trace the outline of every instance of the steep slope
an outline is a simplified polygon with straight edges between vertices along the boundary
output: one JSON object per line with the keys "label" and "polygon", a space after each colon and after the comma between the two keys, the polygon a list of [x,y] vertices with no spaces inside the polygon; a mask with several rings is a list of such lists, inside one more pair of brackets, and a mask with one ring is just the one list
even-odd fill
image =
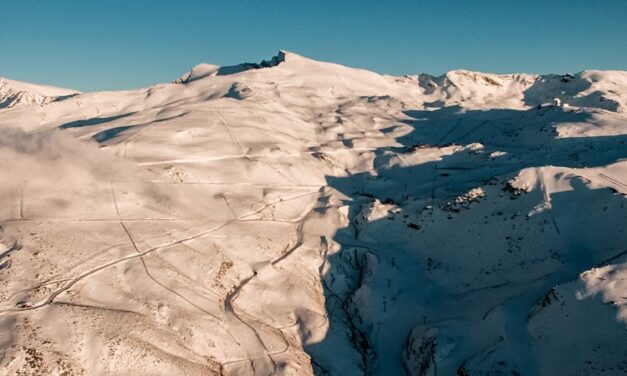
{"label": "steep slope", "polygon": [[[6,374],[186,374],[281,375],[440,374],[476,375],[493,374],[623,374],[627,369],[625,275],[627,264],[627,225],[626,72],[588,72],[570,76],[500,75],[455,71],[441,77],[419,76],[393,77],[318,61],[284,51],[267,61],[230,67],[199,65],[172,83],[130,91],[91,93],[0,110],[0,167],[5,178],[0,182],[0,367]],[[557,96],[569,106],[550,105]]]}

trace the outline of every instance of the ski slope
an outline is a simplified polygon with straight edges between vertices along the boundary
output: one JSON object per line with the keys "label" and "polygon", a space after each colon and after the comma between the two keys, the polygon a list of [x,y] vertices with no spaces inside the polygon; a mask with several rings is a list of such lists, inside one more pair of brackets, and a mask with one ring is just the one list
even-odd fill
{"label": "ski slope", "polygon": [[201,64],[174,81],[136,90],[86,93],[0,80],[0,373],[10,375],[307,375],[409,374],[414,375],[621,375],[627,371],[627,71],[588,71],[568,75],[492,74],[456,70],[439,77],[424,74],[396,77],[319,61],[283,51],[269,60],[227,67]]}

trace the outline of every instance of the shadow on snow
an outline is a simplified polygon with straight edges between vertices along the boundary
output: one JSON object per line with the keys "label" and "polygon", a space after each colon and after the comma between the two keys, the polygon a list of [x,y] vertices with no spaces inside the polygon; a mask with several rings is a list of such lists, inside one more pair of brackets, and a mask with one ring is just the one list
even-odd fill
{"label": "shadow on snow", "polygon": [[[349,226],[337,232],[334,239],[343,249],[327,257],[328,271],[322,276],[330,327],[323,341],[305,346],[318,374],[380,374],[425,373],[435,367],[436,350],[442,358],[437,366],[440,373],[465,375],[472,371],[532,374],[539,372],[537,340],[527,329],[534,308],[555,286],[575,280],[581,272],[621,255],[627,236],[624,231],[627,215],[623,197],[607,189],[590,190],[579,177],[571,179],[572,190],[551,194],[552,209],[530,217],[525,214],[545,199],[539,188],[527,194],[514,191],[507,182],[525,167],[559,166],[575,168],[605,166],[627,156],[626,136],[571,138],[557,138],[555,125],[590,121],[590,113],[553,107],[542,107],[523,111],[499,110],[478,111],[449,107],[434,111],[405,111],[405,122],[413,127],[413,132],[397,139],[402,146],[377,150],[374,165],[377,174],[360,173],[345,177],[327,176],[327,184],[347,196],[345,203],[349,208]],[[397,162],[406,156],[427,151],[431,148],[479,143],[484,147],[466,147],[422,164],[403,166]],[[371,223],[365,220],[361,211],[375,200],[403,208]],[[453,200],[476,186],[484,189],[486,197],[457,205]],[[571,322],[575,331],[579,325],[594,328],[608,323],[592,319],[588,322]],[[590,347],[592,341],[576,346]],[[613,315],[612,308],[607,307],[607,315]]]}

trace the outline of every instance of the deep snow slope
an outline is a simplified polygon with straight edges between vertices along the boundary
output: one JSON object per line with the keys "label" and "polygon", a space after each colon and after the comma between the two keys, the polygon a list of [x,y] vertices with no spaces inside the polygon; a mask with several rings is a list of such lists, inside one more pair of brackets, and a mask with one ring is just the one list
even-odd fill
{"label": "deep snow slope", "polygon": [[588,71],[572,75],[497,75],[456,70],[438,78],[427,75],[390,77],[281,52],[266,62],[226,67],[201,64],[174,82],[131,91],[91,93],[23,91],[54,99],[28,101],[0,108],[0,374],[14,375],[304,375],[308,374],[367,375],[619,375],[627,373],[627,72]]}

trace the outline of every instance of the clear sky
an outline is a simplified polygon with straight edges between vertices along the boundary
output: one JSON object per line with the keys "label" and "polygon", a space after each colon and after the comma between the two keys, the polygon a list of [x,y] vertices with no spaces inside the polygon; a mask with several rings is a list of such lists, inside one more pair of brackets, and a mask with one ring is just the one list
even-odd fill
{"label": "clear sky", "polygon": [[553,73],[575,72],[587,69],[627,69],[627,0],[434,0],[430,1],[366,0],[225,0],[221,1],[199,0],[0,0],[0,76],[38,83],[45,83],[88,91],[133,88],[173,80],[200,62],[226,65],[270,59],[280,48],[314,58],[391,74],[408,74],[423,72],[438,74],[457,68],[502,73],[510,72]]}

